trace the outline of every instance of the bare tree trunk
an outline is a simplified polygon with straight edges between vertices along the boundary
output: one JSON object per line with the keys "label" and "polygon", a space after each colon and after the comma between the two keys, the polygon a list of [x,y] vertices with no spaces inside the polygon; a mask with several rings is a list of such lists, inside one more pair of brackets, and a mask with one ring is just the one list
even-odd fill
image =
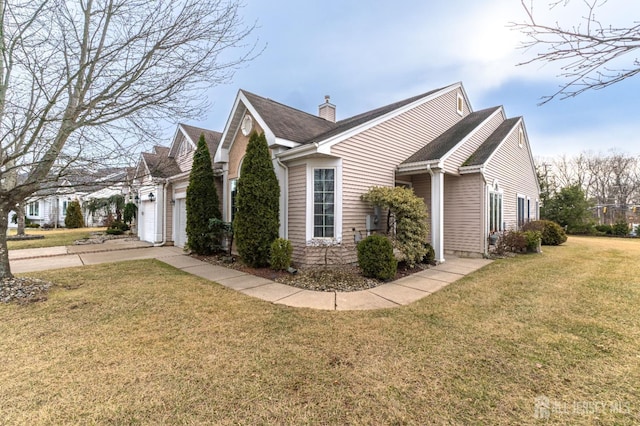
{"label": "bare tree trunk", "polygon": [[11,210],[5,202],[0,205],[0,286],[2,286],[1,278],[12,278],[13,276],[10,270],[7,242],[8,218],[9,211]]}
{"label": "bare tree trunk", "polygon": [[19,204],[16,204],[17,224],[17,235],[25,235],[25,212],[24,207],[21,203],[17,203]]}

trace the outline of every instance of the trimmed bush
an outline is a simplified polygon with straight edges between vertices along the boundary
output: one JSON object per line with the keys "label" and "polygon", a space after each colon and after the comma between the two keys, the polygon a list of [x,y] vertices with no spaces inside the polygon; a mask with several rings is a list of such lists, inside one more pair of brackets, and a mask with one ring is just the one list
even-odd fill
{"label": "trimmed bush", "polygon": [[125,223],[121,221],[113,221],[110,226],[106,231],[107,234],[112,235],[120,235],[124,233],[125,232],[130,230],[130,226]]}
{"label": "trimmed bush", "polygon": [[538,252],[538,247],[541,243],[542,234],[538,231],[529,230],[523,232],[526,242],[526,248],[528,252]]}
{"label": "trimmed bush", "polygon": [[209,222],[211,218],[221,219],[222,215],[219,209],[219,201],[215,185],[210,153],[203,134],[201,134],[195,151],[186,194],[186,223],[187,247],[197,254],[210,254],[214,246],[219,245],[219,242],[211,241],[211,235],[209,227]]}
{"label": "trimmed bush", "polygon": [[425,245],[426,253],[422,260],[422,263],[431,265],[435,265],[435,252],[431,244],[427,243]]}
{"label": "trimmed bush", "polygon": [[289,240],[278,238],[271,245],[270,261],[270,265],[271,269],[278,270],[286,270],[290,267],[293,250],[291,243]]}
{"label": "trimmed bush", "polygon": [[627,222],[623,219],[619,219],[621,220],[616,221],[612,227],[612,234],[616,236],[626,236],[629,232],[629,226]]}
{"label": "trimmed bush", "polygon": [[393,253],[393,247],[391,242],[385,236],[373,234],[361,241],[357,244],[358,258],[358,262],[364,276],[385,280],[389,280],[395,276],[397,269],[397,261]]}
{"label": "trimmed bush", "polygon": [[415,195],[412,189],[400,187],[371,187],[368,192],[362,195],[361,199],[370,203],[388,210],[386,233],[391,237],[394,244],[402,253],[405,261],[411,266],[422,261],[426,253],[425,243],[428,235],[428,219],[427,208],[423,199]]}
{"label": "trimmed bush", "polygon": [[123,221],[128,224],[130,224],[136,219],[137,215],[137,208],[136,204],[132,202],[129,202],[125,204],[123,214]]}
{"label": "trimmed bush", "polygon": [[238,252],[246,264],[253,267],[260,267],[267,266],[269,262],[271,244],[279,237],[279,205],[280,187],[274,169],[265,135],[253,132],[249,140],[238,181],[237,210],[233,224],[236,243]]}
{"label": "trimmed bush", "polygon": [[606,235],[612,235],[613,233],[612,226],[607,224],[599,224],[601,225],[596,225],[595,227],[598,232],[603,234]]}
{"label": "trimmed bush", "polygon": [[74,200],[69,203],[66,212],[65,221],[65,226],[68,228],[84,228],[84,222],[80,204],[78,200]]}
{"label": "trimmed bush", "polygon": [[541,233],[541,245],[559,245],[564,243],[567,239],[566,233],[565,233],[563,228],[555,222],[547,220],[537,220],[524,224],[522,228],[523,231],[537,231]]}

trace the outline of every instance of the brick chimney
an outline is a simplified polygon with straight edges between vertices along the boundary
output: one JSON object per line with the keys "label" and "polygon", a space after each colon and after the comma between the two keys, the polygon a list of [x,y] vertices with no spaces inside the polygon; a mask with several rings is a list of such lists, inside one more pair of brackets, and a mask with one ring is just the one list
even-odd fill
{"label": "brick chimney", "polygon": [[331,122],[336,122],[336,106],[330,103],[330,96],[326,94],[325,99],[325,103],[319,105],[319,117]]}

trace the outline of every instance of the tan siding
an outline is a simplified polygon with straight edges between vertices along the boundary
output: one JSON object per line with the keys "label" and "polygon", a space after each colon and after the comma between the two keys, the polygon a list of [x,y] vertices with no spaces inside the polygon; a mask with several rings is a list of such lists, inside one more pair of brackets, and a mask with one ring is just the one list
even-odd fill
{"label": "tan siding", "polygon": [[353,237],[352,228],[365,231],[365,216],[372,211],[367,204],[360,200],[360,196],[372,186],[393,186],[395,182],[395,170],[397,166],[427,143],[431,141],[462,118],[456,111],[456,90],[447,93],[368,130],[335,145],[332,149],[332,154],[343,157],[343,241]]}
{"label": "tan siding", "polygon": [[429,232],[428,241],[431,241],[431,178],[429,174],[425,173],[426,174],[415,175],[411,176],[412,185],[415,194],[423,199],[427,207],[427,211],[429,216]]}
{"label": "tan siding", "polygon": [[166,241],[170,242],[174,242],[173,233],[173,206],[171,203],[173,191],[173,184],[168,184],[165,191],[166,197],[164,201],[164,206],[166,215],[165,218],[165,237]]}
{"label": "tan siding", "polygon": [[304,250],[306,243],[306,213],[305,209],[306,203],[306,167],[304,164],[298,166],[290,167],[288,173],[288,181],[289,185],[288,192],[288,238],[291,242],[293,247],[293,260],[297,263],[305,263],[304,258],[305,257]]}
{"label": "tan siding", "polygon": [[485,176],[488,184],[492,185],[496,178],[503,192],[504,220],[507,229],[513,229],[517,227],[517,194],[528,196],[531,200],[531,217],[535,217],[535,201],[539,199],[536,174],[533,168],[533,162],[526,145],[526,140],[521,149],[518,145],[519,128],[515,128],[485,167]]}
{"label": "tan siding", "polygon": [[494,116],[476,132],[461,146],[452,153],[450,157],[445,160],[444,165],[445,172],[454,174],[458,174],[459,168],[480,146],[495,130],[504,120],[503,115],[499,113]]}
{"label": "tan siding", "polygon": [[482,204],[483,184],[480,174],[469,174],[471,175],[457,176],[445,175],[444,190],[445,194],[444,205],[444,250],[449,252],[483,253],[483,242],[484,226],[482,222]]}
{"label": "tan siding", "polygon": [[[228,178],[233,179],[239,177],[239,169],[240,163],[245,154],[250,135],[248,136],[244,136],[241,131],[238,131],[229,152],[229,173]],[[257,120],[254,119],[254,130],[259,133],[264,132],[257,123]]]}
{"label": "tan siding", "polygon": [[181,134],[180,136],[178,149],[177,150],[176,161],[179,167],[182,172],[190,171],[192,167],[193,157],[195,150],[189,141]]}

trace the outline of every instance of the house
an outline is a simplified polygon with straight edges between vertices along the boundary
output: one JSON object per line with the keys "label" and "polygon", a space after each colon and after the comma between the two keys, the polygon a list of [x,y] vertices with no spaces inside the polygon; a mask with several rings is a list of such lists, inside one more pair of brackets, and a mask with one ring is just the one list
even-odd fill
{"label": "house", "polygon": [[415,194],[424,199],[430,215],[430,239],[436,253],[436,261],[444,262],[446,253],[467,256],[480,256],[488,251],[488,238],[491,233],[517,227],[526,221],[538,218],[539,204],[539,187],[523,117],[508,118],[502,106],[473,111],[463,85],[456,83],[342,120],[336,121],[336,108],[327,96],[319,108],[318,115],[312,115],[243,90],[239,90],[214,156],[217,167],[221,167],[223,218],[229,222],[233,219],[235,192],[249,136],[253,132],[264,132],[272,155],[274,167],[280,184],[280,235],[290,240],[294,249],[293,259],[299,266],[324,263],[327,245],[341,262],[356,261],[355,241],[362,235],[376,231],[376,220],[370,220],[376,211],[359,198],[371,187],[402,185],[413,189]]}
{"label": "house", "polygon": [[[130,178],[127,177],[129,172],[126,168],[106,168],[91,172],[72,170],[63,178],[59,180],[53,180],[44,185],[25,201],[25,218],[31,223],[50,228],[64,227],[67,208],[71,201],[79,201],[82,206],[87,201],[93,198],[105,198],[117,194],[128,196],[130,189]],[[86,226],[101,226],[105,215],[92,215],[85,210],[84,219]],[[14,211],[9,213],[9,227],[14,228],[18,226],[13,221]]]}
{"label": "house", "polygon": [[[134,186],[137,192],[138,207],[137,232],[140,239],[157,245],[170,244],[183,248],[186,243],[186,189],[188,185],[193,158],[200,135],[204,135],[212,157],[216,150],[221,137],[221,133],[184,124],[179,124],[169,147],[155,146],[153,152],[146,152],[142,153],[134,175]],[[222,178],[216,178],[216,184],[220,197],[222,192]]]}

